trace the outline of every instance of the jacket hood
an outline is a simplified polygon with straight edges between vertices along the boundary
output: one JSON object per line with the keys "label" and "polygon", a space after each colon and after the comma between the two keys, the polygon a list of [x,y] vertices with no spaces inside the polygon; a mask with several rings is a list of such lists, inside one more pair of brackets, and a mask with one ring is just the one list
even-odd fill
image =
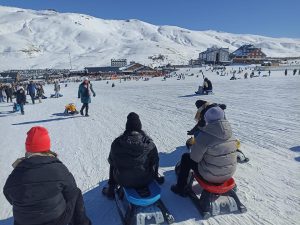
{"label": "jacket hood", "polygon": [[154,148],[154,145],[151,139],[146,135],[142,132],[138,132],[135,131],[131,132],[127,132],[123,134],[123,135],[119,137],[119,144],[124,148],[128,149],[130,151],[126,151],[127,154],[129,154],[134,157],[138,157],[142,155],[146,154]]}
{"label": "jacket hood", "polygon": [[203,132],[204,132],[218,138],[223,140],[227,140],[232,137],[232,130],[230,125],[228,121],[226,120],[219,120],[212,123],[208,124],[203,128]]}

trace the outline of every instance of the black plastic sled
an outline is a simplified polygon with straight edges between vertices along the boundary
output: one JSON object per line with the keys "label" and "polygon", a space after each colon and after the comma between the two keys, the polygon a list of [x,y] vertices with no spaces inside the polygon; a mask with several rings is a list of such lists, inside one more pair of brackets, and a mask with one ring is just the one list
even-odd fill
{"label": "black plastic sled", "polygon": [[124,225],[135,225],[158,224],[171,224],[175,221],[173,216],[169,212],[160,198],[161,189],[156,182],[152,182],[148,187],[140,189],[126,188],[120,187],[115,190],[115,201],[121,218]]}
{"label": "black plastic sled", "polygon": [[[191,172],[190,175],[188,185],[186,189],[186,193],[198,210],[201,215],[205,220],[211,217],[224,214],[237,213],[243,213],[247,211],[246,207],[241,203],[235,191],[236,187],[233,177],[229,180],[222,184],[218,185],[208,183],[202,179]],[[175,168],[176,175],[178,175],[180,168],[180,163],[178,163]]]}

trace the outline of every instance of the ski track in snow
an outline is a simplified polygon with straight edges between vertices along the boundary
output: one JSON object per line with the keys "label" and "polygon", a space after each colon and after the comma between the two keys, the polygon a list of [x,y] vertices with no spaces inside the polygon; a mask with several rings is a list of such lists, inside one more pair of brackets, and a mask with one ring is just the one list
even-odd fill
{"label": "ski track in snow", "polygon": [[[87,212],[94,224],[121,224],[114,202],[106,199],[101,195],[101,189],[107,182],[109,167],[107,159],[112,141],[124,130],[127,114],[133,110],[140,115],[144,130],[152,137],[160,152],[160,172],[166,176],[166,182],[162,186],[162,199],[176,219],[176,224],[284,224],[295,225],[299,223],[300,193],[299,159],[300,153],[300,97],[299,93],[300,83],[300,75],[283,77],[283,72],[272,72],[271,77],[229,81],[229,76],[220,77],[211,72],[204,72],[213,82],[215,95],[201,97],[192,95],[203,78],[185,76],[186,80],[169,79],[165,82],[161,82],[161,78],[152,79],[148,82],[142,81],[119,82],[115,80],[116,87],[111,89],[111,81],[107,86],[106,82],[93,82],[97,97],[92,99],[89,118],[78,116],[65,117],[60,115],[67,103],[74,102],[79,109],[81,103],[76,97],[78,84],[71,84],[66,88],[62,88],[63,97],[58,99],[45,99],[42,104],[25,105],[25,116],[7,113],[12,109],[11,104],[0,103],[0,171],[0,189],[2,190],[6,179],[12,170],[11,165],[17,157],[24,155],[24,144],[27,132],[32,126],[42,125],[49,129],[52,142],[52,149],[58,153],[60,158],[74,175],[78,185],[83,191]],[[235,176],[240,200],[246,205],[248,212],[244,214],[225,215],[203,220],[190,200],[176,196],[170,191],[170,187],[176,180],[173,169],[180,157],[186,150],[184,146],[187,138],[186,131],[194,126],[193,116],[196,110],[194,103],[199,98],[227,104],[226,114],[233,127],[234,132],[241,141],[243,151],[251,160],[246,164],[239,164]],[[12,224],[12,209],[1,193],[0,198],[0,225]],[[53,91],[53,86],[46,86],[46,92],[49,96]],[[187,72],[197,74],[199,68]]]}

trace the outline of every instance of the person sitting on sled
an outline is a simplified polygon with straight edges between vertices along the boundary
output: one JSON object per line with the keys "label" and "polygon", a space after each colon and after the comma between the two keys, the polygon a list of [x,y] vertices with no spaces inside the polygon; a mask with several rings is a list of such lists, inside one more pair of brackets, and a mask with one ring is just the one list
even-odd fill
{"label": "person sitting on sled", "polygon": [[65,112],[63,113],[68,114],[74,115],[72,114],[76,114],[80,113],[78,112],[74,103],[69,103],[69,104],[65,106]]}
{"label": "person sitting on sled", "polygon": [[212,86],[212,82],[207,78],[204,78],[203,87],[203,93],[206,94],[209,92],[212,92],[213,88]]}
{"label": "person sitting on sled", "polygon": [[114,191],[117,185],[120,185],[124,187],[139,188],[145,187],[154,180],[161,184],[164,182],[164,177],[159,177],[158,170],[159,162],[158,151],[153,141],[142,129],[142,125],[138,114],[131,112],[127,117],[126,129],[124,133],[113,141],[108,159],[110,166],[108,186],[103,188],[102,193],[110,199],[114,199]]}
{"label": "person sitting on sled", "polygon": [[205,126],[200,128],[200,131],[195,140],[195,144],[191,146],[191,153],[186,153],[182,155],[177,183],[171,187],[172,192],[184,197],[186,196],[186,191],[187,181],[190,170],[193,170],[197,176],[210,183],[217,184],[221,184],[231,178],[235,172],[237,164],[236,143],[236,139],[233,134],[230,124],[225,118],[225,113],[220,107],[216,106],[209,109],[204,113]]}
{"label": "person sitting on sled", "polygon": [[13,164],[14,169],[6,181],[3,192],[7,200],[13,207],[14,225],[27,225],[31,224],[42,225],[91,225],[91,221],[86,217],[83,199],[81,191],[77,186],[73,176],[66,167],[57,157],[56,153],[52,152],[50,138],[47,129],[43,127],[35,126],[28,131],[25,145],[26,149],[25,157],[17,159]]}

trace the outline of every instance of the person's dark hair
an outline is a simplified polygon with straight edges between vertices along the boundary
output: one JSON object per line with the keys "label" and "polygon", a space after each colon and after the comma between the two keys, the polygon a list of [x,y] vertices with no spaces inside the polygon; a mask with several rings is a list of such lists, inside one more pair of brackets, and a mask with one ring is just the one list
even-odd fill
{"label": "person's dark hair", "polygon": [[206,101],[202,100],[198,100],[195,102],[195,106],[199,109],[202,105],[206,103]]}

